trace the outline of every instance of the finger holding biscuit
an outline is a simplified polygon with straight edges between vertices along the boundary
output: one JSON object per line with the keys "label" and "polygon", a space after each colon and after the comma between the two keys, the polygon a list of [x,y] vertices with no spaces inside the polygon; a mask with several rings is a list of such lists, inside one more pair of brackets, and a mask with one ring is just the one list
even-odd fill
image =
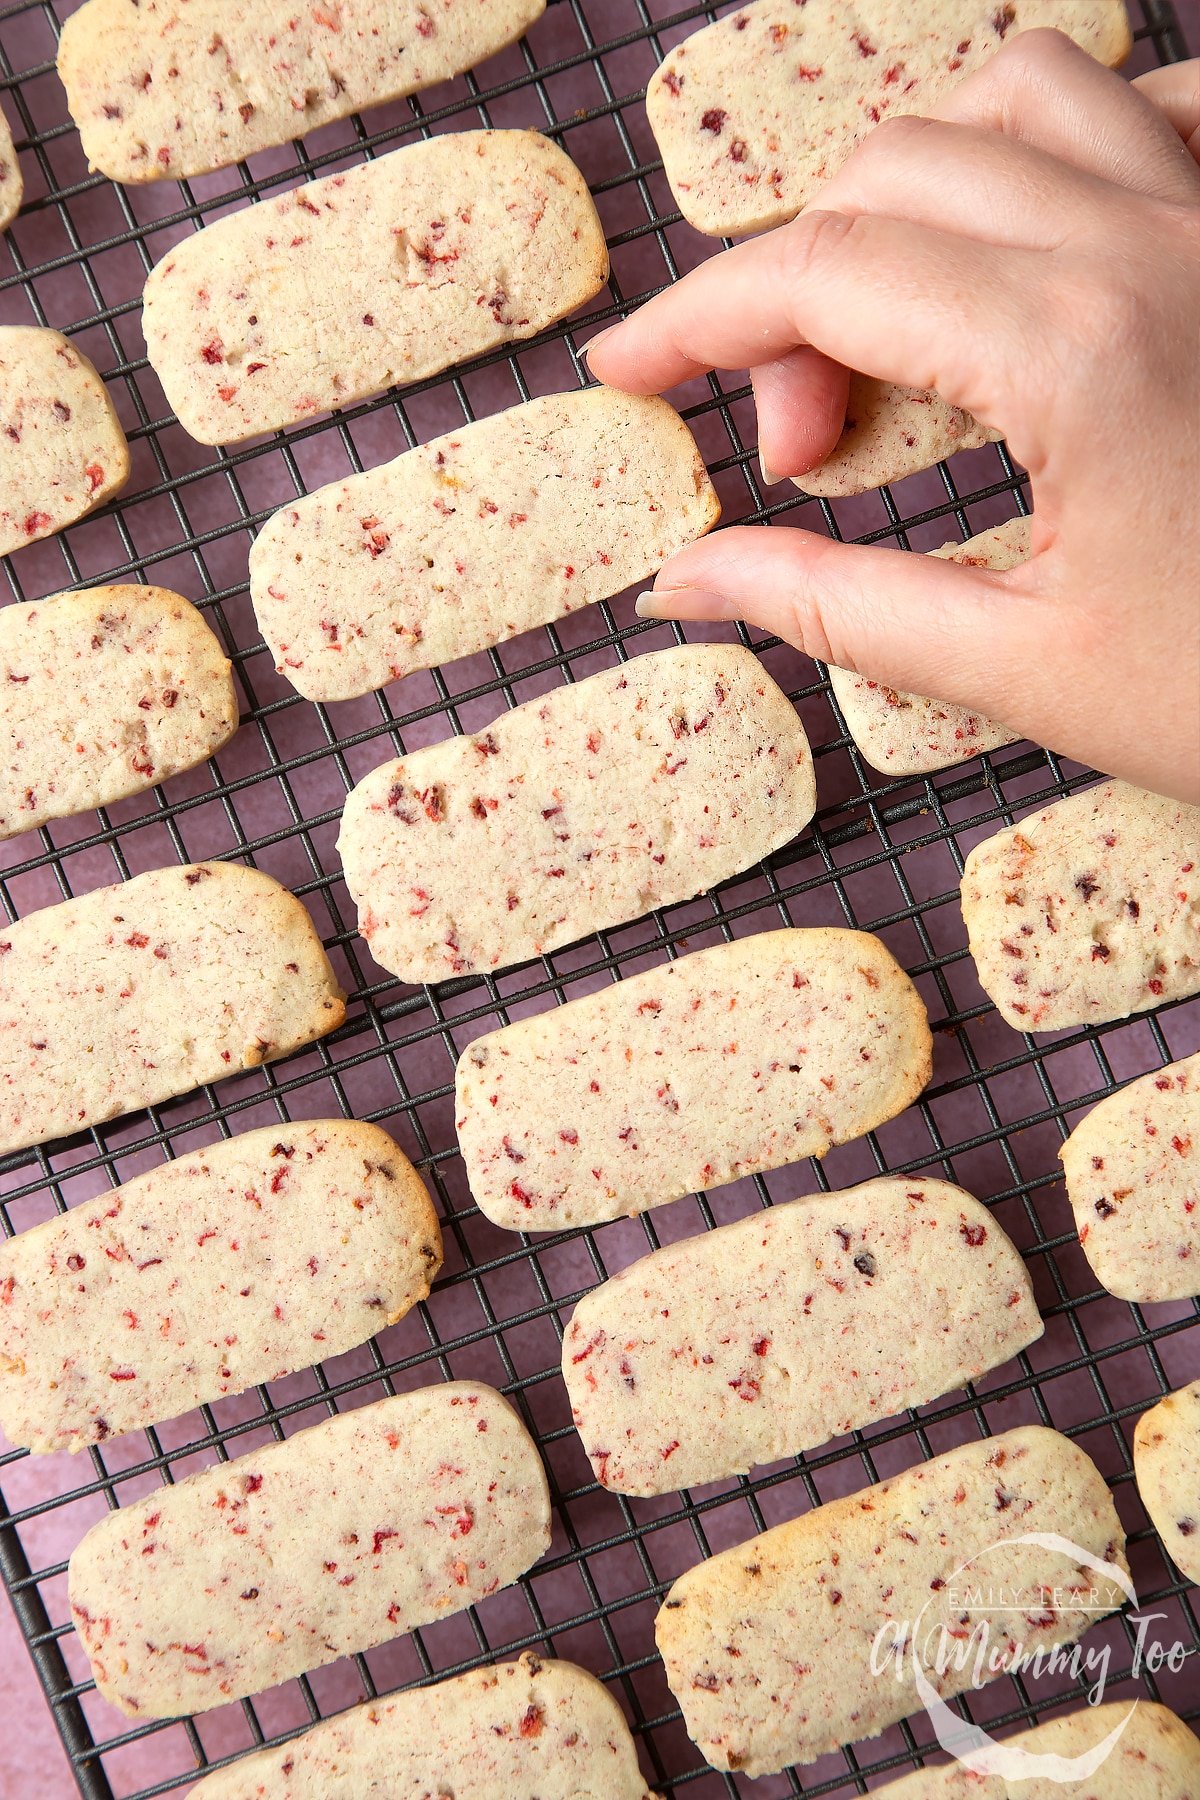
{"label": "finger holding biscuit", "polygon": [[1022,35],[939,105],[936,119],[897,119],[871,134],[797,220],[710,260],[595,343],[588,360],[598,379],[635,392],[659,391],[708,370],[750,367],[760,410],[761,458],[775,477],[802,476],[832,450],[848,368],[907,399],[930,399],[1005,437],[1030,476],[1035,501],[1030,559],[1007,573],[830,542],[822,533],[743,527],[720,533],[670,559],[638,606],[647,618],[742,618],[867,678],[976,709],[1016,733],[1161,793],[1194,802],[1200,794],[1200,616],[1178,604],[1179,571],[1200,559],[1200,531],[1192,504],[1200,391],[1194,293],[1200,274],[1200,171],[1186,147],[1200,110],[1189,89],[1197,68],[1144,88],[1129,85],[1054,32]]}

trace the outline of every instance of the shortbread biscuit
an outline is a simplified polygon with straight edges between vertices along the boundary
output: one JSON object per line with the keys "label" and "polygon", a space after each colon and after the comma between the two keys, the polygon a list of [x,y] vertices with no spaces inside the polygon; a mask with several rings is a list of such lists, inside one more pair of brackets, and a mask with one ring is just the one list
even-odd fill
{"label": "shortbread biscuit", "polygon": [[129,1716],[160,1717],[208,1710],[450,1615],[494,1593],[528,1569],[550,1544],[549,1489],[535,1445],[508,1402],[486,1385],[460,1381],[424,1388],[325,1420],[280,1442],[203,1471],[107,1515],[89,1531],[69,1561],[71,1615],[101,1695]]}
{"label": "shortbread biscuit", "polygon": [[686,645],[641,656],[527,702],[473,736],[456,737],[374,770],[347,797],[339,843],[347,885],[359,910],[359,927],[377,961],[406,981],[435,981],[520,961],[704,892],[792,840],[814,814],[815,788],[811,754],[799,716],[751,651],[739,646]]}
{"label": "shortbread biscuit", "polygon": [[284,0],[253,0],[249,7],[231,8],[227,0],[89,0],[62,25],[57,66],[90,168],[125,184],[185,178],[211,172],[367,107],[402,98],[469,69],[517,39],[543,13],[545,0],[327,0],[321,5],[298,9]]}
{"label": "shortbread biscuit", "polygon": [[1189,1582],[1200,1582],[1200,1380],[1164,1398],[1140,1417],[1134,1436],[1134,1467],[1139,1496],[1171,1559]]}
{"label": "shortbread biscuit", "polygon": [[981,986],[1016,1031],[1055,1031],[1080,1024],[1102,1024],[1200,992],[1200,810],[1114,780],[1054,804],[974,847],[963,871],[963,916]]}
{"label": "shortbread biscuit", "polygon": [[355,1707],[274,1748],[252,1755],[208,1777],[193,1790],[194,1800],[326,1800],[337,1791],[347,1796],[387,1795],[470,1800],[644,1800],[656,1800],[642,1781],[632,1738],[618,1705],[599,1681],[569,1661],[549,1661],[526,1652],[521,1658]]}
{"label": "shortbread biscuit", "polygon": [[1000,434],[978,422],[971,414],[927,390],[906,387],[851,373],[845,423],[837,444],[823,462],[793,480],[796,487],[812,496],[831,498],[850,497],[919,472],[961,450],[975,449],[999,439]]}
{"label": "shortbread biscuit", "polygon": [[1117,1020],[1200,991],[1200,810],[1113,780],[1059,801],[977,845],[967,859],[961,885],[963,914],[980,983],[1007,1022],[1022,1031],[1045,1031]]}
{"label": "shortbread biscuit", "polygon": [[269,876],[232,863],[199,863],[160,869],[36,912],[0,931],[0,1151],[19,1149],[102,1122],[289,1053],[338,1026],[346,1014],[343,996],[305,907]]}
{"label": "shortbread biscuit", "polygon": [[1005,39],[1026,28],[1052,26],[1066,33],[1097,59],[1115,67],[1129,54],[1132,40],[1123,0],[879,0],[866,8],[856,0],[762,0],[690,35],[666,56],[647,88],[647,113],[673,194],[685,218],[698,230],[716,236],[738,236],[780,225],[807,205],[877,122],[899,115],[928,113],[960,82],[987,63]]}
{"label": "shortbread biscuit", "polygon": [[[1017,741],[1005,727],[967,708],[898,690],[830,665],[830,683],[847,726],[860,751],[874,768],[896,776],[921,774],[953,766],[979,754]],[[1030,552],[1030,521],[1019,517],[960,543],[950,543],[931,553],[935,557],[998,571],[1007,570],[1028,559]]]}
{"label": "shortbread biscuit", "polygon": [[72,1450],[182,1414],[199,1404],[273,1380],[355,1347],[398,1319],[427,1294],[441,1261],[441,1239],[432,1205],[417,1173],[385,1131],[350,1119],[272,1125],[180,1157],[15,1238],[0,1248],[0,1422],[10,1442],[41,1452]]}
{"label": "shortbread biscuit", "polygon": [[1034,1779],[975,1774],[960,1762],[921,1770],[879,1790],[881,1800],[1195,1800],[1200,1793],[1200,1741],[1192,1730],[1169,1709],[1145,1698],[1084,1707],[1035,1727],[1002,1738],[1003,1748],[1035,1756],[1080,1759],[1117,1731],[1119,1738],[1096,1770],[1074,1781],[1058,1775]]}
{"label": "shortbread biscuit", "polygon": [[519,129],[437,136],[224,217],[174,247],[154,268],[145,285],[143,323],[148,355],[179,421],[202,444],[227,444],[434,374],[509,342],[533,337],[596,294],[607,279],[608,261],[602,227],[582,175],[559,147],[537,132]]}
{"label": "shortbread biscuit", "polygon": [[1200,1053],[1147,1074],[1101,1102],[1075,1126],[1060,1152],[1080,1243],[1100,1283],[1119,1298],[1142,1303],[1188,1298],[1200,1291]]}
{"label": "shortbread biscuit", "polygon": [[541,397],[432,441],[387,464],[327,487],[274,513],[250,553],[251,594],[260,626],[281,672],[310,700],[334,700],[359,695],[415,670],[452,661],[605,599],[652,574],[666,559],[715,524],[721,509],[692,435],[673,409],[656,396],[629,396],[605,387]]}
{"label": "shortbread biscuit", "polygon": [[810,1155],[860,1136],[903,1110],[926,1085],[931,1073],[931,1040],[925,1008],[914,986],[877,937],[843,929],[791,929],[763,933],[701,951],[479,1038],[461,1056],[456,1071],[456,1124],[473,1196],[490,1220],[511,1229],[544,1230],[598,1224]]}
{"label": "shortbread biscuit", "polygon": [[0,327],[0,554],[8,554],[30,542],[52,535],[100,505],[124,486],[130,470],[128,445],[102,381],[91,363],[58,332],[38,327]]}
{"label": "shortbread biscuit", "polygon": [[[941,1181],[883,1177],[851,1190],[801,1198],[657,1251],[620,1272],[579,1301],[563,1341],[562,1368],[581,1440],[602,1486],[628,1495],[655,1495],[740,1474],[937,1398],[1007,1361],[1042,1335],[1043,1325],[1020,1254],[984,1206],[961,1189]],[[909,1338],[894,1329],[919,1294],[921,1333]]]}
{"label": "shortbread biscuit", "polygon": [[238,730],[238,708],[227,656],[195,607],[179,595],[156,586],[102,586],[5,608],[0,614],[0,838],[134,794],[206,760]]}
{"label": "shortbread biscuit", "polygon": [[4,114],[0,110],[0,231],[5,230],[18,213],[23,197],[23,179],[11,132]]}
{"label": "shortbread biscuit", "polygon": [[[911,1647],[915,1636],[928,1682],[944,1700],[967,1690],[976,1678],[974,1655],[940,1670],[930,1663],[943,1635],[985,1627],[992,1652],[1035,1635],[1042,1653],[1079,1638],[1096,1616],[1123,1606],[1128,1596],[1114,1572],[1128,1574],[1122,1529],[1104,1479],[1086,1455],[1062,1435],[1041,1427],[1022,1427],[987,1441],[967,1443],[877,1486],[826,1504],[693,1567],[674,1583],[655,1624],[658,1646],[689,1734],[715,1768],[756,1776],[817,1759],[849,1742],[875,1736],[920,1706]],[[1051,1534],[1114,1568],[1113,1576],[1044,1543]],[[1002,1673],[985,1660],[981,1680]]]}

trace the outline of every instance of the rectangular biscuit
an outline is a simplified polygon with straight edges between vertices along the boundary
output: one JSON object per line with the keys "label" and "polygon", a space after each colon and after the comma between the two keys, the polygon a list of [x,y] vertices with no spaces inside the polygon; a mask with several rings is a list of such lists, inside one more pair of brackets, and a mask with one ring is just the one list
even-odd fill
{"label": "rectangular biscuit", "polygon": [[799,715],[750,650],[740,646],[685,645],[641,656],[525,703],[475,735],[456,737],[375,769],[353,789],[345,805],[339,843],[347,885],[359,911],[359,928],[377,961],[406,981],[436,981],[523,960],[712,888],[790,841],[809,821],[816,805],[812,758]]}
{"label": "rectangular biscuit", "polygon": [[[884,1176],[850,1190],[800,1198],[654,1252],[621,1271],[580,1300],[563,1338],[562,1369],[577,1429],[601,1486],[645,1497],[738,1475],[938,1398],[1008,1360],[1041,1336],[1044,1329],[1021,1256],[985,1207],[961,1189],[943,1181]],[[919,1296],[921,1330],[915,1337],[894,1329]]]}
{"label": "rectangular biscuit", "polygon": [[208,1710],[455,1613],[506,1586],[535,1562],[550,1543],[549,1491],[536,1447],[508,1402],[484,1384],[458,1381],[378,1401],[160,1489],[108,1515],[91,1528],[70,1559],[69,1594],[73,1621],[102,1697],[131,1717],[155,1718]]}
{"label": "rectangular biscuit", "polygon": [[686,220],[698,230],[715,236],[740,236],[782,224],[805,207],[877,122],[899,115],[928,113],[959,83],[987,63],[1005,39],[1025,29],[1050,26],[1063,31],[1098,60],[1115,67],[1129,54],[1132,40],[1123,0],[896,0],[880,0],[865,9],[859,0],[760,0],[690,35],[668,53],[647,88],[647,113],[673,194]]}
{"label": "rectangular biscuit", "polygon": [[980,423],[971,414],[930,391],[889,383],[851,372],[846,415],[839,440],[825,460],[792,481],[798,489],[816,497],[835,498],[853,496],[915,474],[962,450],[975,449],[999,440],[1000,433]]}
{"label": "rectangular biscuit", "polygon": [[1200,992],[1200,810],[1117,781],[1108,781],[1053,804],[977,845],[967,858],[961,884],[962,910],[980,983],[1006,1021],[1020,1031],[1045,1031],[1113,1021]]}
{"label": "rectangular biscuit", "polygon": [[183,597],[159,587],[114,584],[5,607],[0,614],[0,839],[132,795],[206,760],[238,730],[238,707],[227,656],[197,609]]}
{"label": "rectangular biscuit", "polygon": [[219,169],[367,107],[402,98],[459,74],[516,40],[544,11],[545,0],[371,0],[325,0],[319,5],[299,9],[286,0],[252,0],[248,7],[232,8],[226,0],[87,0],[61,28],[57,66],[90,168],[125,184],[188,178]]}
{"label": "rectangular biscuit", "polygon": [[23,179],[10,128],[2,110],[0,110],[0,233],[7,228],[19,211],[23,196]]}
{"label": "rectangular biscuit", "polygon": [[405,674],[454,660],[606,599],[650,575],[671,555],[715,524],[721,509],[692,435],[673,409],[656,396],[629,396],[604,387],[541,397],[433,440],[379,467],[326,487],[275,512],[249,553],[251,594],[259,624],[280,670],[307,699],[328,700],[358,696]]}
{"label": "rectangular biscuit", "polygon": [[1108,1291],[1125,1300],[1148,1303],[1188,1298],[1200,1291],[1200,1058],[1198,1054],[1148,1073],[1099,1103],[1077,1124],[1059,1151],[1080,1244],[1098,1280]]}
{"label": "rectangular biscuit", "polygon": [[[915,1641],[925,1682],[944,1700],[973,1687],[977,1660],[952,1657],[960,1632],[985,1630],[991,1652],[1032,1640],[1043,1652],[1076,1641],[1096,1616],[1118,1609],[1131,1595],[1122,1528],[1103,1477],[1087,1456],[1066,1438],[1044,1427],[1021,1427],[989,1440],[969,1442],[860,1493],[836,1499],[691,1568],[674,1583],[656,1621],[657,1643],[689,1734],[715,1768],[755,1776],[813,1761],[847,1743],[875,1736],[920,1706],[912,1646]],[[982,1681],[1003,1672],[983,1656]],[[1069,1541],[1064,1552],[1046,1538]]]}
{"label": "rectangular biscuit", "polygon": [[70,1451],[180,1415],[205,1402],[271,1381],[362,1344],[426,1297],[441,1260],[441,1242],[433,1207],[418,1175],[384,1130],[351,1119],[272,1125],[180,1157],[0,1245],[0,1422],[10,1442],[39,1452]]}
{"label": "rectangular biscuit", "polygon": [[7,554],[31,542],[54,534],[100,505],[123,487],[131,469],[127,442],[103,383],[90,361],[58,332],[42,327],[0,327],[0,554]]}
{"label": "rectangular biscuit", "polygon": [[562,150],[536,131],[514,130],[441,135],[276,196],[223,218],[173,247],[151,272],[144,288],[143,323],[149,359],[180,422],[202,444],[225,444],[290,424],[449,368],[503,344],[532,337],[595,295],[608,277],[604,234],[583,177]]}
{"label": "rectangular biscuit", "polygon": [[527,1018],[476,1039],[459,1058],[456,1074],[456,1125],[473,1197],[490,1220],[513,1230],[549,1230],[597,1224],[830,1149],[865,1133],[903,1110],[925,1086],[931,1073],[931,1040],[925,1008],[913,984],[877,937],[841,928],[770,931],[687,955],[546,1013]]}
{"label": "rectangular biscuit", "polygon": [[306,908],[270,876],[232,863],[200,863],[156,870],[33,913],[0,931],[0,1151],[18,1149],[82,1129],[282,1056],[335,1028],[346,1015],[343,997]]}
{"label": "rectangular biscuit", "polygon": [[1200,1379],[1167,1396],[1139,1417],[1134,1438],[1134,1468],[1139,1496],[1171,1559],[1189,1583],[1200,1583]]}
{"label": "rectangular biscuit", "polygon": [[278,1746],[240,1760],[199,1782],[192,1800],[326,1800],[336,1792],[346,1796],[449,1797],[476,1800],[657,1800],[641,1779],[633,1739],[618,1705],[602,1684],[575,1664],[526,1654],[517,1659],[355,1707]]}
{"label": "rectangular biscuit", "polygon": [[[1040,1779],[1031,1771],[1027,1777],[1016,1764],[1013,1773],[976,1773],[960,1762],[921,1770],[879,1790],[882,1800],[1043,1800],[1149,1800],[1194,1800],[1200,1793],[1200,1741],[1192,1730],[1166,1707],[1139,1696],[1135,1701],[1117,1701],[1086,1707],[998,1740],[1005,1751],[1021,1758],[1063,1757],[1080,1768],[1078,1779],[1065,1772]],[[1115,1741],[1094,1769],[1090,1755],[1111,1735]]]}
{"label": "rectangular biscuit", "polygon": [[[1005,727],[964,707],[898,690],[830,665],[829,681],[847,726],[860,751],[874,768],[895,776],[917,775],[947,768],[1017,740]],[[1030,556],[1030,519],[1017,518],[979,534],[962,543],[949,543],[929,554],[939,558],[998,571],[1009,570]]]}

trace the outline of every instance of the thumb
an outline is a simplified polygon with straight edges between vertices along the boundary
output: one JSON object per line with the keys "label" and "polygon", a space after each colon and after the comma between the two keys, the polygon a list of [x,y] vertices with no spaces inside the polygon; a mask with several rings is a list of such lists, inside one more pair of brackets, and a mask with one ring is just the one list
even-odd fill
{"label": "thumb", "polygon": [[636,610],[644,618],[712,620],[740,619],[787,641],[810,656],[896,688],[968,706],[1017,731],[1030,710],[1031,663],[1036,670],[1036,600],[1017,584],[1029,565],[1005,574],[899,550],[848,545],[796,528],[730,527],[683,550],[660,570],[653,592],[640,596]]}

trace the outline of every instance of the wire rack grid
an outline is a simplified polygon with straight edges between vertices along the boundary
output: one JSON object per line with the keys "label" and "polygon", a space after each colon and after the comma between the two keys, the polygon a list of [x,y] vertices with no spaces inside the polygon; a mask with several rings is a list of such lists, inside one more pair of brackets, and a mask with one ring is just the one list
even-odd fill
{"label": "wire rack grid", "polygon": [[[534,694],[685,634],[636,622],[628,596],[363,701],[321,708],[300,700],[275,674],[248,607],[245,555],[252,533],[279,503],[502,405],[584,381],[582,341],[712,250],[679,222],[644,122],[643,85],[666,47],[726,9],[631,0],[555,0],[523,43],[468,77],[203,181],[126,191],[88,174],[52,68],[63,7],[25,0],[0,10],[0,93],[26,172],[26,208],[0,249],[0,320],[64,328],[100,367],[132,441],[134,476],[119,503],[4,564],[14,599],[99,580],[155,580],[195,599],[227,646],[243,693],[242,729],[211,765],[140,798],[4,845],[0,892],[7,917],[173,860],[233,856],[275,873],[309,904],[352,1001],[345,1025],[312,1050],[176,1102],[0,1162],[4,1231],[16,1232],[179,1152],[270,1121],[347,1114],[387,1124],[424,1174],[439,1207],[448,1257],[429,1301],[362,1351],[73,1459],[0,1453],[0,1569],[80,1789],[91,1800],[166,1794],[224,1756],[281,1739],[362,1696],[459,1672],[526,1648],[572,1657],[608,1681],[635,1730],[646,1775],[664,1795],[850,1795],[919,1763],[930,1743],[917,1720],[802,1771],[755,1783],[707,1770],[687,1738],[653,1650],[652,1617],[670,1579],[708,1552],[967,1439],[1026,1422],[1052,1423],[1078,1439],[1108,1473],[1125,1523],[1144,1611],[1162,1614],[1161,1636],[1200,1651],[1197,1603],[1147,1527],[1132,1485],[1129,1434],[1142,1407],[1200,1371],[1196,1302],[1141,1310],[1103,1295],[1082,1259],[1057,1177],[1056,1151],[1075,1116],[1126,1078],[1200,1047],[1200,1009],[1179,1005],[1119,1026],[1024,1039],[1005,1028],[974,982],[957,905],[957,878],[969,846],[1018,814],[1091,778],[1047,752],[1017,745],[928,780],[886,781],[859,759],[818,664],[738,628],[800,707],[815,751],[822,808],[802,838],[721,890],[511,971],[412,991],[376,968],[356,934],[333,843],[344,792],[378,761],[488,720]],[[460,1376],[493,1381],[513,1398],[543,1451],[554,1501],[554,1539],[547,1557],[517,1585],[465,1614],[203,1719],[129,1725],[98,1698],[68,1620],[65,1555],[104,1509],[381,1394]],[[1044,1341],[974,1388],[750,1477],[651,1501],[627,1501],[598,1489],[575,1437],[557,1364],[563,1324],[580,1293],[652,1247],[802,1192],[917,1168],[958,1181],[986,1198],[1028,1259],[1047,1327]],[[476,1034],[693,948],[782,924],[840,923],[876,930],[912,973],[929,1006],[937,1047],[934,1082],[911,1113],[860,1143],[631,1222],[528,1240],[494,1229],[471,1205],[453,1135],[452,1063]],[[613,280],[585,315],[517,349],[247,447],[213,454],[192,443],[172,419],[143,353],[138,303],[144,274],[170,243],[238,203],[434,132],[515,123],[545,129],[580,163],[600,207],[613,256]],[[683,397],[730,519],[796,521],[833,535],[924,550],[1027,509],[1021,477],[1000,445],[853,503],[763,494],[747,387],[711,376]],[[1158,1697],[1197,1718],[1196,1664],[1132,1676],[1137,1621],[1123,1616],[1096,1629],[1114,1659],[1110,1690]],[[1080,1698],[1084,1684],[1063,1677],[999,1681],[968,1702],[972,1717],[1004,1726]],[[1135,67],[1179,58],[1184,41],[1167,0],[1140,0]]]}

